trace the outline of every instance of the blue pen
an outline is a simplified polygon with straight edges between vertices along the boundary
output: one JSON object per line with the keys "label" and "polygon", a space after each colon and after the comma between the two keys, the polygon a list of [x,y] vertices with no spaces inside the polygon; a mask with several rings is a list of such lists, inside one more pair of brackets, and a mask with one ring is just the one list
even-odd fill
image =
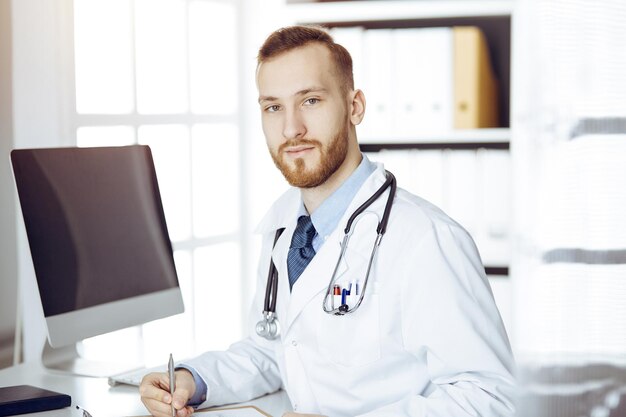
{"label": "blue pen", "polygon": [[346,304],[346,299],[347,291],[344,287],[344,289],[342,289],[341,300],[341,304],[344,305]]}

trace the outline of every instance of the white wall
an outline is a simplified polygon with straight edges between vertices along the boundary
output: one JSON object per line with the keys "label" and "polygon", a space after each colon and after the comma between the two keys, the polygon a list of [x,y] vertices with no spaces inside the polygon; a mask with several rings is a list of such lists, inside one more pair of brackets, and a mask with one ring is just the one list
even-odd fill
{"label": "white wall", "polygon": [[0,0],[0,231],[0,353],[4,338],[11,337],[3,343],[11,345],[14,328],[17,287],[19,281],[23,306],[25,360],[35,360],[39,358],[45,337],[45,328],[36,286],[32,264],[20,212],[17,206],[15,189],[9,161],[9,152],[11,148],[45,147],[68,145],[73,142],[64,123],[68,114],[68,104],[62,100],[65,85],[61,58],[66,51],[68,22],[71,17],[71,0],[46,1],[32,0]]}
{"label": "white wall", "polygon": [[17,287],[16,238],[14,185],[9,160],[9,153],[13,143],[12,76],[11,0],[0,0],[0,368],[11,363],[15,318]]}

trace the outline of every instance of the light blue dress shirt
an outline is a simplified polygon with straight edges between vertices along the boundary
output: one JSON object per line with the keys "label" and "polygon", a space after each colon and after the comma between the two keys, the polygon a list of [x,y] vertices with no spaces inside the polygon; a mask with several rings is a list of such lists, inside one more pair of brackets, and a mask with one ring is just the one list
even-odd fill
{"label": "light blue dress shirt", "polygon": [[[311,215],[311,220],[316,230],[316,234],[313,239],[313,247],[317,253],[328,236],[334,231],[345,212],[359,190],[366,180],[376,170],[376,165],[363,155],[361,162],[353,173],[342,183],[340,187],[336,190],[327,198],[323,202]],[[309,214],[302,203],[298,217]]]}
{"label": "light blue dress shirt", "polygon": [[[327,238],[334,231],[345,212],[361,187],[367,179],[376,169],[376,165],[369,160],[365,155],[362,155],[362,160],[354,172],[342,183],[340,187],[331,194],[311,215],[311,219],[316,231],[312,244],[317,253]],[[207,386],[203,380],[193,368],[182,365],[175,369],[186,369],[190,371],[194,378],[196,386],[196,391],[187,404],[196,407],[206,400]],[[298,216],[309,215],[302,201]]]}

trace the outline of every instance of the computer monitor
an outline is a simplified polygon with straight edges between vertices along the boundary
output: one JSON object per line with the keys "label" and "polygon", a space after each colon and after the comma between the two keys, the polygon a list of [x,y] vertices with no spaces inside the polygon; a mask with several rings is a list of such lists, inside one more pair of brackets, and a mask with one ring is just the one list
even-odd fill
{"label": "computer monitor", "polygon": [[87,338],[181,313],[184,309],[152,157],[149,146],[136,145],[121,147],[26,149],[13,150],[10,155],[48,333],[48,341],[43,353],[43,361],[46,366],[67,370],[75,373],[107,375],[121,372],[107,364],[103,371],[76,356],[76,343]]}

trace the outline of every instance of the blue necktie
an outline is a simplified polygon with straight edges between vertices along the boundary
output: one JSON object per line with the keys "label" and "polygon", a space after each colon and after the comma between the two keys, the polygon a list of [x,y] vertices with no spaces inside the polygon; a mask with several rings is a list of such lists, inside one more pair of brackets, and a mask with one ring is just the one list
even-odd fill
{"label": "blue necktie", "polygon": [[302,216],[298,218],[298,223],[293,235],[290,248],[288,254],[287,263],[290,287],[290,290],[294,284],[316,253],[312,245],[313,238],[315,235],[316,231],[311,221],[310,216]]}

